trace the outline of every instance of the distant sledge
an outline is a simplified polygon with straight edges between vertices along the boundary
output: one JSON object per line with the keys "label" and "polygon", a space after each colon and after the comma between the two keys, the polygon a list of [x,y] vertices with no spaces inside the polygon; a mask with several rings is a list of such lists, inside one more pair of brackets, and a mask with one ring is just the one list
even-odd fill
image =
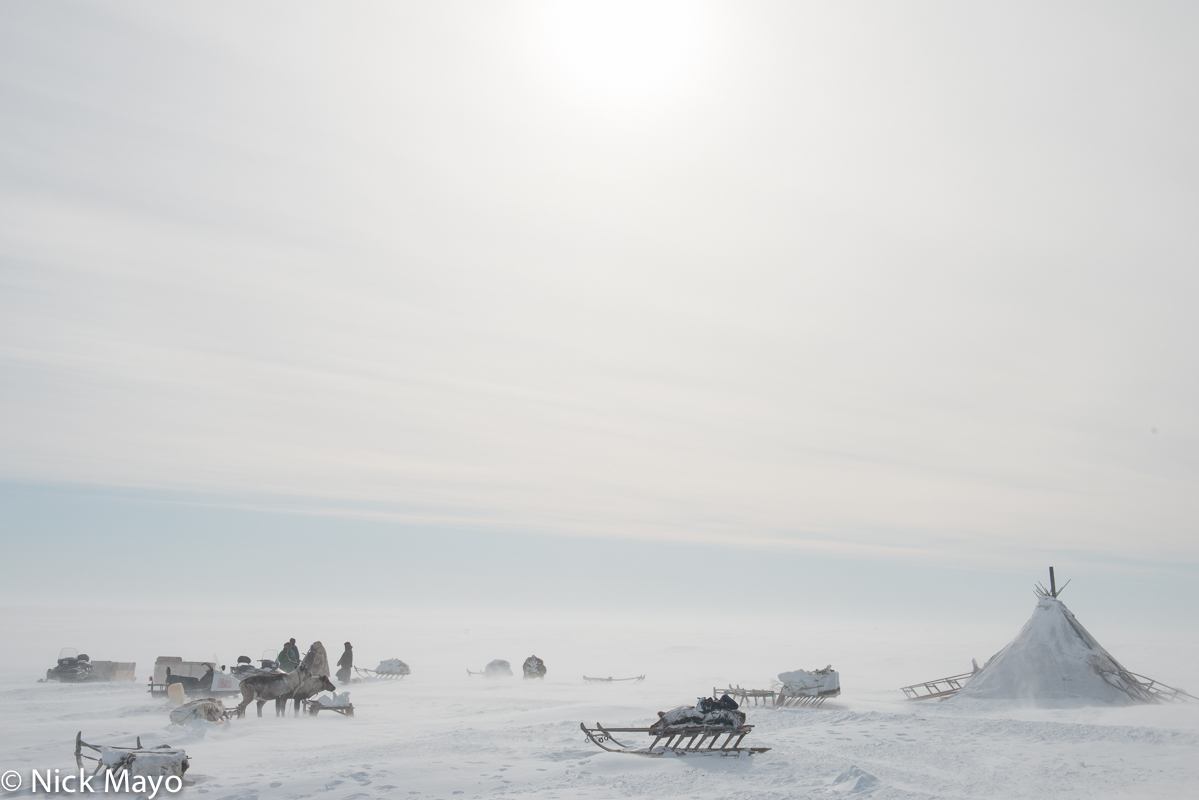
{"label": "distant sledge", "polygon": [[375,669],[371,669],[355,667],[355,672],[364,677],[391,680],[400,680],[411,673],[409,665],[397,658],[382,660]]}
{"label": "distant sledge", "polygon": [[468,675],[472,676],[479,675],[492,678],[499,677],[511,677],[513,674],[510,663],[502,659],[495,659],[487,664],[483,671],[477,672],[467,669]]}

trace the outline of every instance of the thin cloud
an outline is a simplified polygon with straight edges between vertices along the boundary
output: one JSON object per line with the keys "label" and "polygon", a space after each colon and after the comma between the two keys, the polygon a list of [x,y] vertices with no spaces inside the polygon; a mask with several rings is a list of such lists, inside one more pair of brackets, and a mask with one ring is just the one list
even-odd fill
{"label": "thin cloud", "polygon": [[[225,32],[205,11],[86,6],[88,17],[56,26],[47,9],[7,7],[0,172],[0,476],[8,480],[131,486],[277,498],[254,508],[576,536],[638,538],[978,563],[1058,548],[1194,561],[1197,378],[1187,367],[1195,338],[1191,181],[1168,168],[1167,152],[1190,165],[1189,138],[1155,135],[1154,118],[1192,130],[1197,120],[1161,88],[1161,64],[1116,58],[1054,16],[1063,47],[1096,67],[1093,74],[1034,36],[1014,72],[1000,70],[998,38],[969,54],[878,9],[874,22],[761,7],[710,23],[686,73],[657,103],[594,103],[534,47],[536,7],[479,9],[479,17],[405,6],[327,22],[302,3],[284,16],[285,41],[271,41],[265,17]],[[1193,65],[1194,56],[1164,22],[1129,43]],[[1092,132],[1112,69],[1115,103],[1131,102],[1142,120]],[[785,48],[778,30],[792,30],[807,47]],[[1049,89],[1084,84],[1073,101]],[[970,28],[969,20],[949,15],[937,25]],[[1120,19],[1096,22],[1118,36]]]}

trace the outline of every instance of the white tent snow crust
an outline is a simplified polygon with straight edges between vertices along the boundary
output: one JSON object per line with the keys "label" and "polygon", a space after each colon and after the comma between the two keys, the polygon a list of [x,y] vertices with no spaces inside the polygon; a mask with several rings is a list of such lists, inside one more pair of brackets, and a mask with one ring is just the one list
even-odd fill
{"label": "white tent snow crust", "polygon": [[1158,702],[1134,676],[1116,661],[1077,620],[1061,601],[1050,595],[1040,598],[1032,616],[1017,636],[985,665],[953,699],[1002,700],[1043,707],[1063,707],[1097,705],[1121,705]]}

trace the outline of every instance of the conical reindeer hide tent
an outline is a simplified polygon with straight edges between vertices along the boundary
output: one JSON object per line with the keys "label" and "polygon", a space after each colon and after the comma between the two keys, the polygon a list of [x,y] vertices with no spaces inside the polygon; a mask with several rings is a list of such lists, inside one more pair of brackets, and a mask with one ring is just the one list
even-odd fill
{"label": "conical reindeer hide tent", "polygon": [[953,700],[964,698],[1012,701],[1024,704],[1046,707],[1101,705],[1120,705],[1158,702],[1135,677],[1119,664],[1077,620],[1061,601],[1052,596],[1044,596],[1039,601],[1030,619],[1016,638],[986,663]]}

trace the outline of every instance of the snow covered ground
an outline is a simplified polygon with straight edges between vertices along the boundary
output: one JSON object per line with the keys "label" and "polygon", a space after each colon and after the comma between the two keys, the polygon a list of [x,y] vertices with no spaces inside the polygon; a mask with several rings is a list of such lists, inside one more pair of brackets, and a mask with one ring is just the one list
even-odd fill
{"label": "snow covered ground", "polygon": [[[287,613],[267,622],[231,611],[174,615],[165,611],[92,616],[54,612],[9,612],[0,697],[5,714],[0,733],[0,767],[25,774],[27,786],[8,796],[27,797],[29,769],[73,768],[73,736],[107,744],[168,743],[188,750],[196,783],[182,793],[211,800],[528,797],[553,798],[1033,797],[1193,797],[1199,790],[1199,704],[1058,710],[905,702],[897,686],[967,670],[971,656],[984,661],[1019,631],[1032,602],[1003,629],[837,624],[748,617],[705,618],[449,613],[439,615]],[[215,649],[228,664],[243,653],[253,656],[295,634],[303,649],[315,638],[336,649],[349,638],[362,666],[399,656],[412,666],[404,681],[368,681],[349,687],[356,717],[325,713],[313,718],[252,717],[221,726],[199,723],[184,729],[167,725],[168,701],[151,698],[143,685],[155,654],[210,659]],[[831,664],[841,672],[844,693],[821,709],[747,710],[755,730],[745,743],[774,749],[753,758],[686,757],[653,759],[603,752],[584,740],[579,722],[646,726],[663,711],[730,683],[764,688],[779,671]],[[1194,691],[1199,648],[1192,639],[1161,639],[1147,632],[1113,632],[1079,615],[1127,667]],[[56,685],[35,683],[64,644],[100,658],[138,660],[137,684]],[[472,678],[465,673],[499,657],[517,663],[533,653],[545,659],[550,672],[544,681]],[[644,684],[586,684],[581,675],[624,677],[646,673]]]}

